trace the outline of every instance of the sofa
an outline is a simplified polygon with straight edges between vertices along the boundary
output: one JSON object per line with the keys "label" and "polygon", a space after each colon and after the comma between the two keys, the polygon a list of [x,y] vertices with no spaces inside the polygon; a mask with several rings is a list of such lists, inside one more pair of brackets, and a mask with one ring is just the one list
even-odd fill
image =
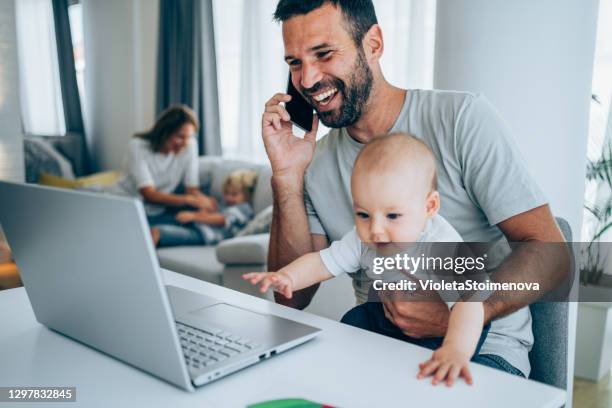
{"label": "sofa", "polygon": [[[255,296],[273,300],[272,291],[262,294],[253,286],[244,281],[241,277],[245,272],[266,270],[269,234],[262,233],[228,239],[215,246],[184,246],[161,248],[157,251],[160,264],[163,268],[209,282],[217,284]],[[223,181],[228,174],[237,169],[250,169],[258,172],[258,177],[252,198],[252,203],[255,215],[272,205],[271,170],[269,166],[211,156],[204,156],[199,159],[200,184],[203,191],[221,200]],[[337,320],[348,310],[356,304],[350,278],[345,276],[325,282],[321,286],[311,304],[306,310],[319,315]]]}

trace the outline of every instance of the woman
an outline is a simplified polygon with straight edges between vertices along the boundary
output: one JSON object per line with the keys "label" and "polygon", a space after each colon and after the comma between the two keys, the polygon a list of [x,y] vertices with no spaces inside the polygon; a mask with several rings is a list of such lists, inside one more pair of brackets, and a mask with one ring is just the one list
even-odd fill
{"label": "woman", "polygon": [[174,223],[177,211],[185,207],[205,209],[212,211],[216,210],[217,205],[215,200],[201,193],[199,187],[198,154],[197,142],[194,136],[200,125],[192,110],[183,105],[176,105],[169,108],[162,113],[153,127],[148,131],[136,134],[129,143],[128,153],[127,172],[117,185],[119,192],[126,195],[139,196],[143,199],[148,220],[150,225]]}

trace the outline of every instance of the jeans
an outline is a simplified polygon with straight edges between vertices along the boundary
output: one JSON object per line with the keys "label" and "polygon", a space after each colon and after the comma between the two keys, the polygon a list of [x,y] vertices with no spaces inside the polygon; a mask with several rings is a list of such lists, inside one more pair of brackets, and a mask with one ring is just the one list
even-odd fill
{"label": "jeans", "polygon": [[[342,317],[341,322],[347,324],[380,334],[427,348],[434,350],[440,347],[443,341],[443,337],[415,338],[406,335],[385,316],[382,302],[366,302],[351,309]],[[486,325],[483,329],[475,351],[474,356],[477,356],[479,351],[487,336],[490,325]]]}
{"label": "jeans", "polygon": [[193,208],[187,207],[182,208],[168,208],[161,214],[151,216],[147,216],[147,220],[150,227],[155,227],[159,229],[160,233],[160,239],[157,247],[197,245],[205,244],[201,233],[194,223],[184,224],[177,223],[176,217],[177,213],[182,210],[188,210],[193,211]]}
{"label": "jeans", "polygon": [[194,224],[186,224],[182,225],[176,224],[158,224],[154,226],[160,230],[160,239],[157,247],[179,246],[194,245],[200,245],[204,244],[204,240],[200,231]]}

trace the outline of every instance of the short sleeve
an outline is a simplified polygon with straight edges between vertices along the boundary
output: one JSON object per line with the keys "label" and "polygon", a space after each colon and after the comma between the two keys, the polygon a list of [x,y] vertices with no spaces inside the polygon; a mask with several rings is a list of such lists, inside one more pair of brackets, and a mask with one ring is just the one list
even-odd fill
{"label": "short sleeve", "polygon": [[192,137],[189,141],[186,154],[187,154],[187,164],[183,182],[186,187],[199,187],[199,177],[198,146],[195,137]]}
{"label": "short sleeve", "polygon": [[244,228],[253,216],[254,212],[250,204],[246,203],[236,205],[227,207],[221,211],[225,218],[225,229],[230,232],[231,235],[235,235],[243,228]]}
{"label": "short sleeve", "polygon": [[332,275],[337,276],[343,273],[351,273],[359,270],[361,266],[360,262],[361,256],[361,242],[358,236],[355,228],[353,228],[338,241],[334,241],[329,247],[320,251],[321,260]]}
{"label": "short sleeve", "polygon": [[148,141],[134,139],[130,141],[129,148],[128,171],[131,178],[133,179],[138,190],[144,187],[151,186],[155,187],[155,183],[150,171],[147,159],[148,152],[144,149],[148,149]]}
{"label": "short sleeve", "polygon": [[466,190],[471,199],[485,214],[490,224],[494,225],[511,217],[547,203],[546,198],[527,170],[523,160],[511,137],[510,129],[500,115],[484,96],[476,95],[462,108],[456,123],[455,134],[456,148]]}
{"label": "short sleeve", "polygon": [[311,234],[327,235],[323,227],[315,209],[312,203],[309,195],[306,188],[304,188],[304,202],[309,226]]}

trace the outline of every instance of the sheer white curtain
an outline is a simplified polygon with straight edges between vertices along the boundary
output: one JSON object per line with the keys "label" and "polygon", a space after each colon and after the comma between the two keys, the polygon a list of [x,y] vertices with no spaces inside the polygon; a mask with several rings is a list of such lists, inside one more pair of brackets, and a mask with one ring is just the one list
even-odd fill
{"label": "sheer white curtain", "polygon": [[[223,152],[227,156],[263,162],[267,161],[261,137],[261,116],[265,103],[274,93],[285,90],[289,70],[283,60],[284,52],[280,25],[272,22],[272,16],[279,0],[214,0],[215,31],[217,46],[217,61],[221,111]],[[382,28],[385,44],[385,52],[381,62],[386,78],[395,85],[406,88],[431,88],[433,81],[433,67],[436,0],[374,0],[379,23]],[[319,127],[319,138],[328,131],[323,127]]]}
{"label": "sheer white curtain", "polygon": [[40,135],[58,136],[66,133],[63,105],[61,92],[55,30],[51,0],[20,0],[16,2],[16,16],[19,64],[21,106],[24,129],[26,133]]}

